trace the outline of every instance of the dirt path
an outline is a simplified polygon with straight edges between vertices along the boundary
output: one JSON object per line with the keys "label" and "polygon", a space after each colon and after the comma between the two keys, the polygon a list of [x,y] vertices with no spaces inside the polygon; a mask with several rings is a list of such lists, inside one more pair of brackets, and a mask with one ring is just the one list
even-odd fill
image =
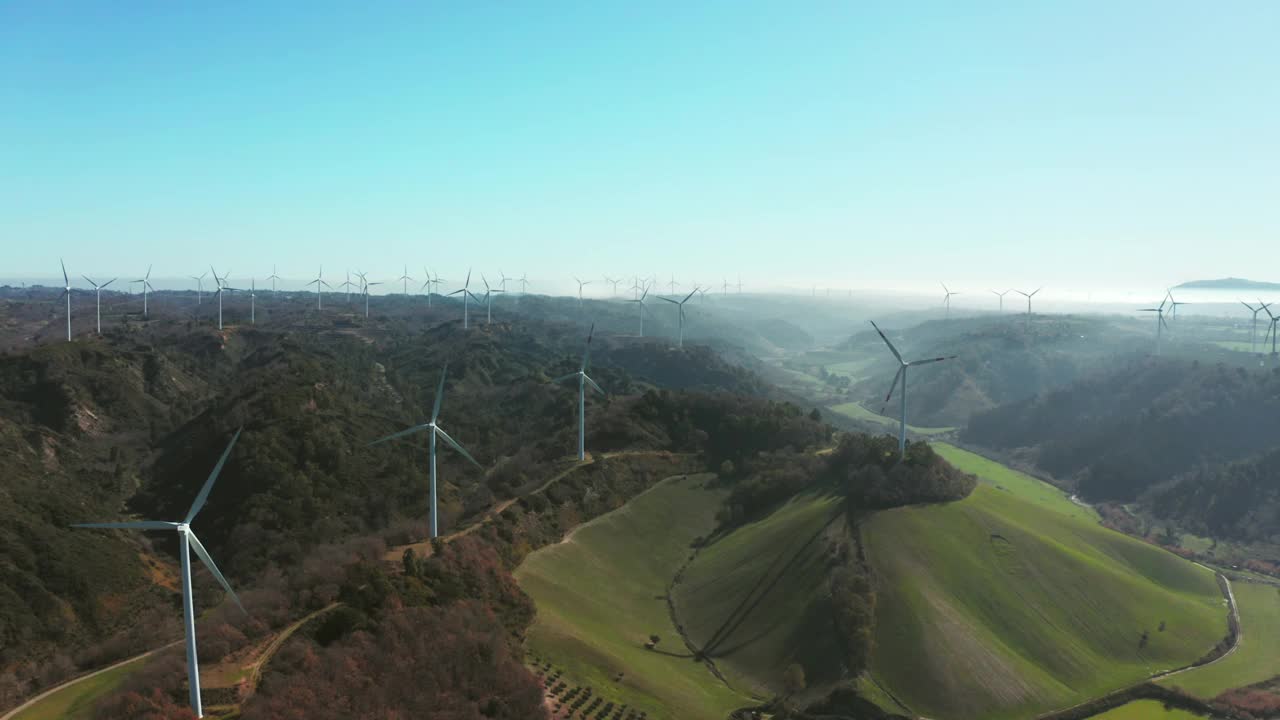
{"label": "dirt path", "polygon": [[182,644],[182,639],[123,660],[52,687],[26,701],[22,704],[0,716],[0,720],[10,720],[21,712],[60,691],[115,669],[147,658],[169,648]]}
{"label": "dirt path", "polygon": [[261,679],[262,670],[284,643],[299,629],[310,621],[339,607],[341,603],[335,602],[311,613],[296,621],[277,634],[275,638],[266,646],[255,662],[251,665],[246,692],[241,704],[256,692]]}

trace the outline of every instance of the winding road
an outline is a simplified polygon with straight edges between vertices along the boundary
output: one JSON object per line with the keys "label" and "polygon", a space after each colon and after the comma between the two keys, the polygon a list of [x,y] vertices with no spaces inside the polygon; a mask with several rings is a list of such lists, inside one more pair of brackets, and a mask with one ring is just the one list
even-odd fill
{"label": "winding road", "polygon": [[183,640],[177,640],[168,644],[126,659],[67,681],[48,689],[29,699],[22,704],[0,716],[0,720],[10,720],[25,710],[54,694],[105,673],[126,665],[143,660],[164,650],[182,644]]}

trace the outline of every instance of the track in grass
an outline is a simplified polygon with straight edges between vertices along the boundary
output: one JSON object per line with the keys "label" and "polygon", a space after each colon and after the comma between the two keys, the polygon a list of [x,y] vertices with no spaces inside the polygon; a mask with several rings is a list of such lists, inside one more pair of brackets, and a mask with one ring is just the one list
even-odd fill
{"label": "track in grass", "polygon": [[132,674],[143,667],[146,658],[138,658],[131,662],[116,666],[81,681],[63,687],[13,716],[13,720],[87,720],[92,717],[93,707],[97,700],[103,697],[121,684]]}
{"label": "track in grass", "polygon": [[1214,697],[1223,691],[1267,680],[1280,675],[1280,647],[1275,640],[1280,634],[1280,588],[1271,585],[1237,582],[1232,584],[1234,594],[1240,615],[1241,634],[1237,650],[1231,655],[1214,664],[1194,669],[1160,681],[1162,685],[1179,688],[1191,695],[1206,699]]}
{"label": "track in grass", "polygon": [[[593,693],[647,712],[649,718],[667,718],[721,720],[733,710],[753,703],[752,699],[731,690],[688,652],[671,620],[666,601],[666,591],[679,567],[689,558],[695,538],[709,534],[715,528],[715,515],[725,496],[725,491],[704,486],[713,474],[670,478],[621,507],[578,528],[564,541],[531,554],[517,570],[516,578],[536,603],[538,614],[527,640],[531,652],[564,670],[566,681],[593,688]],[[650,635],[660,636],[656,651],[644,649]]]}
{"label": "track in grass", "polygon": [[1039,504],[1014,491],[1004,492],[984,482],[964,501],[935,506],[902,508],[876,514],[863,527],[863,539],[878,580],[877,627],[871,666],[878,680],[916,712],[932,718],[1022,718],[1090,699],[1196,660],[1226,635],[1226,610],[1212,573],[1166,552],[1064,512],[1059,500]]}

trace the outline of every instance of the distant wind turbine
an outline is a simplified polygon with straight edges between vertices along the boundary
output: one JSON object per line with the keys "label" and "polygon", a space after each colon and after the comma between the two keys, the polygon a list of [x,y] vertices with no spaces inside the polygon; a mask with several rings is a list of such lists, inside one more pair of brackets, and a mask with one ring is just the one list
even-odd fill
{"label": "distant wind turbine", "polygon": [[525,294],[527,290],[528,281],[527,280],[527,274],[522,274],[522,275],[519,281],[521,284],[521,294]]}
{"label": "distant wind turbine", "polygon": [[403,275],[397,279],[402,281],[403,285],[403,292],[404,296],[408,297],[407,284],[410,281],[415,279],[407,275],[407,265],[405,265]]}
{"label": "distant wind turbine", "polygon": [[350,279],[351,273],[348,268],[346,271],[346,278],[344,282],[339,284],[338,288],[345,289],[346,297],[346,304],[350,305],[351,293],[351,287],[359,287],[354,283],[352,283]]}
{"label": "distant wind turbine", "polygon": [[960,294],[957,292],[950,291],[944,283],[940,283],[944,290],[944,303],[947,318],[949,318],[950,306],[950,297]]}
{"label": "distant wind turbine", "polygon": [[678,285],[673,274],[669,283],[670,292],[673,296],[675,293],[675,289]]}
{"label": "distant wind turbine", "polygon": [[148,292],[154,290],[149,281],[149,277],[153,266],[149,265],[146,273],[142,279],[134,280],[130,284],[141,284],[144,301],[144,318],[149,318],[148,301]]}
{"label": "distant wind turbine", "polygon": [[332,288],[327,282],[323,280],[323,267],[320,266],[317,278],[306,285],[315,285],[317,294],[317,309],[322,310],[322,289],[326,287],[332,289]]}
{"label": "distant wind turbine", "polygon": [[728,294],[728,289],[729,285],[727,281],[727,277],[726,279],[723,279],[722,295],[723,294]]}
{"label": "distant wind turbine", "polygon": [[203,279],[208,275],[207,271],[200,276],[188,276],[197,282],[198,301],[198,305],[202,305],[202,283]]}
{"label": "distant wind turbine", "polygon": [[208,477],[184,519],[180,522],[144,521],[73,524],[78,528],[161,530],[174,530],[178,533],[181,570],[183,609],[190,705],[197,717],[203,717],[195,628],[195,614],[192,590],[190,552],[194,552],[240,609],[245,610],[229,584],[189,526],[203,508],[210,492],[220,472],[224,466],[241,432],[238,430]]}
{"label": "distant wind turbine", "polygon": [[957,356],[950,356],[938,357],[908,362],[904,360],[899,352],[877,325],[872,321],[873,326],[899,363],[899,367],[890,390],[885,400],[886,407],[900,381],[903,389],[900,394],[900,423],[899,444],[900,456],[905,457],[907,417],[906,401],[907,391],[907,372],[909,368],[953,359]]}
{"label": "distant wind turbine", "polygon": [[68,342],[72,340],[71,321],[71,297],[72,291],[63,260],[60,257],[60,263],[64,277],[64,291],[62,297],[65,298],[66,304],[67,338]]}
{"label": "distant wind turbine", "polygon": [[[1268,335],[1272,342],[1270,357],[1270,364],[1274,367],[1277,357],[1277,341],[1280,336],[1280,331],[1277,326],[1280,325],[1280,316],[1274,315],[1270,312],[1270,305],[1259,301],[1263,310],[1267,313],[1270,319],[1270,326],[1268,330]],[[1264,347],[1266,342],[1266,338],[1264,338]]]}
{"label": "distant wind turbine", "polygon": [[217,287],[216,293],[218,301],[218,330],[223,329],[223,293],[230,290],[232,289],[226,286],[226,281],[229,276],[229,269],[221,278],[211,266],[211,271]]}
{"label": "distant wind turbine", "polygon": [[1159,306],[1154,308],[1145,308],[1138,310],[1141,312],[1151,312],[1156,313],[1157,319],[1157,324],[1156,347],[1155,354],[1160,355],[1162,331],[1168,327],[1164,317],[1164,308],[1168,298],[1162,300]]}
{"label": "distant wind turbine", "polygon": [[1263,311],[1264,307],[1261,303],[1257,309],[1242,300],[1241,303],[1252,312],[1251,348],[1251,353],[1257,354],[1257,341],[1256,334],[1258,313]]}
{"label": "distant wind turbine", "polygon": [[251,325],[256,325],[256,279],[251,278],[250,298],[251,300]]}
{"label": "distant wind turbine", "polygon": [[506,282],[509,280],[514,280],[514,278],[508,278],[500,269],[499,276],[499,285],[503,293],[507,293]]}
{"label": "distant wind turbine", "polygon": [[643,337],[644,303],[644,301],[647,296],[649,289],[646,284],[643,288],[643,293],[636,298],[628,302],[630,302],[638,304],[639,310],[639,337]]}
{"label": "distant wind turbine", "polygon": [[615,279],[605,275],[605,282],[612,285],[612,297],[616,298],[618,293],[617,292],[618,285],[622,282],[622,279]]}
{"label": "distant wind turbine", "polygon": [[1032,313],[1032,298],[1044,288],[1041,287],[1030,293],[1027,293],[1020,290],[1014,290],[1019,294],[1024,296],[1027,301],[1027,307],[1026,324],[1028,328]]}
{"label": "distant wind turbine", "polygon": [[1007,290],[1000,292],[994,290],[990,290],[991,293],[995,295],[999,298],[999,312],[1003,313],[1003,298],[1012,290]]}
{"label": "distant wind turbine", "polygon": [[471,269],[469,268],[464,287],[449,294],[450,296],[462,294],[464,305],[464,329],[469,329],[469,298],[475,298],[474,294],[469,291],[469,282],[471,274]]}
{"label": "distant wind turbine", "polygon": [[594,324],[593,322],[586,343],[579,371],[556,378],[553,382],[557,384],[571,378],[577,378],[579,392],[578,415],[579,422],[578,443],[578,461],[585,461],[585,404],[586,386],[589,385],[603,395],[606,394],[595,381],[587,375],[586,370],[589,360],[590,345],[594,332]]}
{"label": "distant wind turbine", "polygon": [[490,287],[485,277],[482,272],[482,280],[484,283],[486,291],[484,298],[484,302],[486,307],[486,324],[491,324],[491,311],[492,295],[498,293],[504,292],[503,290]]}
{"label": "distant wind turbine", "polygon": [[1171,319],[1176,323],[1177,310],[1179,306],[1192,304],[1190,303],[1177,301],[1172,294],[1171,288],[1167,292],[1167,298],[1171,306]]}
{"label": "distant wind turbine", "polygon": [[81,275],[95,288],[96,302],[97,333],[101,336],[100,294],[102,290],[114,282],[118,278],[113,278],[100,286],[87,276]]}
{"label": "distant wind turbine", "polygon": [[658,298],[676,305],[678,309],[678,347],[683,347],[683,330],[686,317],[684,307],[685,303],[698,291],[696,287],[682,300],[677,301],[670,298],[662,297]]}
{"label": "distant wind turbine", "polygon": [[277,273],[276,267],[273,263],[273,271],[271,275],[266,278],[272,282],[271,292],[274,297],[276,290],[276,281],[280,279]]}
{"label": "distant wind turbine", "polygon": [[430,433],[429,448],[430,538],[438,538],[437,484],[436,453],[437,436],[443,439],[466,459],[478,468],[483,469],[475,459],[459,444],[448,435],[437,423],[443,398],[447,368],[447,364],[443,370],[434,403],[431,420],[379,439],[369,445],[375,445],[419,432],[426,431]]}
{"label": "distant wind turbine", "polygon": [[425,281],[421,287],[420,292],[425,291],[428,303],[428,308],[430,308],[432,304],[432,278],[430,270],[424,266]]}
{"label": "distant wind turbine", "polygon": [[370,286],[383,284],[381,281],[373,282],[368,281],[366,276],[362,273],[358,273],[363,285],[363,291],[365,302],[365,308],[366,320],[370,314],[369,306]]}
{"label": "distant wind turbine", "polygon": [[583,281],[574,276],[575,281],[578,283],[578,290],[579,312],[581,313],[583,305],[583,289],[586,284],[591,284],[591,281]]}

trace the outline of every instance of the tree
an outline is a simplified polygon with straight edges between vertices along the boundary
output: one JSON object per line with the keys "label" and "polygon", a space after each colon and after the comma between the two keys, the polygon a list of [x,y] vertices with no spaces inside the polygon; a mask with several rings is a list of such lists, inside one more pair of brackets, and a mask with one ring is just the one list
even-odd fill
{"label": "tree", "polygon": [[805,673],[803,667],[797,663],[792,663],[786,669],[783,679],[784,687],[788,695],[792,695],[805,689],[806,685]]}

